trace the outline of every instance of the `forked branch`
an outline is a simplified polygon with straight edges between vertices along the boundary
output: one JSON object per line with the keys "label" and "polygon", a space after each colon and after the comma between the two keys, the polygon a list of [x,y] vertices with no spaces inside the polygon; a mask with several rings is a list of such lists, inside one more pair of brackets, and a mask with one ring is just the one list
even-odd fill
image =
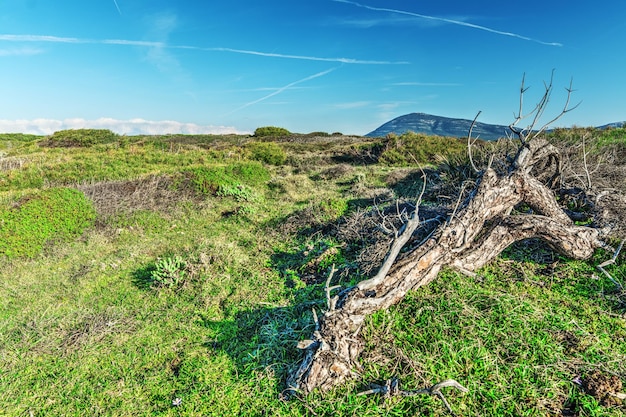
{"label": "forked branch", "polygon": [[[545,111],[550,100],[553,89],[554,70],[553,69],[549,82],[544,84],[544,93],[532,111],[526,114],[523,113],[524,95],[529,88],[525,86],[525,73],[521,80],[519,112],[514,115],[515,119],[508,127],[520,141],[521,145],[524,146],[530,141],[536,138],[544,132],[550,126],[565,115],[578,107],[580,103],[570,107],[571,96],[573,92],[573,80],[570,80],[569,87],[566,88],[567,96],[561,112],[548,122],[544,123],[541,127],[537,127],[539,122]],[[517,126],[521,121],[532,116],[532,121],[527,127],[521,128]]]}

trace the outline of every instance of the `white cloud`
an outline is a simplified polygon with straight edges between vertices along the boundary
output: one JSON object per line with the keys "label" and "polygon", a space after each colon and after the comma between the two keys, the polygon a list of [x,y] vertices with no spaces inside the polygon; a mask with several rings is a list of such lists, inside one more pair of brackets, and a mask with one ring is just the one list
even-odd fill
{"label": "white cloud", "polygon": [[48,119],[16,120],[0,120],[0,133],[20,133],[40,135],[48,135],[60,130],[88,128],[101,129],[108,129],[120,134],[133,135],[145,134],[149,135],[172,134],[248,134],[249,132],[226,126],[202,125],[172,121],[153,121],[142,119],[121,120],[110,118],[101,118],[93,120],[88,120],[80,118],[73,118],[64,120]]}

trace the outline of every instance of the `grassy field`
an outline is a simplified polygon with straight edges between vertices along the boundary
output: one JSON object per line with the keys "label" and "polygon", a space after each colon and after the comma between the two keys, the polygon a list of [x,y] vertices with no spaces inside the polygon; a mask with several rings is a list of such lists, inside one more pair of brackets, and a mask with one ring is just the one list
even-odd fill
{"label": "grassy field", "polygon": [[[286,402],[280,399],[287,371],[302,357],[296,342],[309,337],[313,329],[312,308],[324,309],[324,282],[333,264],[339,269],[333,282],[346,287],[363,278],[374,269],[385,243],[365,226],[377,222],[375,206],[380,210],[415,196],[420,188],[415,162],[403,157],[402,149],[413,149],[422,164],[431,166],[428,202],[455,200],[445,194],[464,173],[454,165],[463,162],[464,144],[453,139],[429,138],[426,150],[410,137],[375,139],[317,135],[268,138],[233,136],[119,136],[104,132],[61,132],[46,138],[29,135],[0,135],[0,231],[17,230],[0,243],[0,415],[19,416],[360,416],[450,415],[439,398],[426,396],[387,399],[376,396],[357,396],[369,386],[397,376],[403,389],[420,389],[452,377],[470,390],[465,394],[446,390],[446,397],[457,416],[622,416],[626,408],[596,386],[603,384],[617,391],[626,380],[626,295],[595,267],[614,254],[600,251],[590,261],[567,261],[535,241],[516,243],[473,279],[447,269],[429,286],[413,292],[399,305],[371,316],[364,333],[368,341],[360,377],[332,392]],[[608,131],[556,131],[554,139],[570,145],[585,135],[591,155],[601,156],[610,147],[620,158],[611,165],[626,165],[626,129]],[[608,269],[614,280],[626,284],[623,253]]]}

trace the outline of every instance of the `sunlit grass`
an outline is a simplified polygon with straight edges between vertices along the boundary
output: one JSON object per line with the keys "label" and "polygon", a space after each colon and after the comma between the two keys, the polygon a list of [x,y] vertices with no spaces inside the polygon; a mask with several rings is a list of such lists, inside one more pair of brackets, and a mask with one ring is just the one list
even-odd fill
{"label": "sunlit grass", "polygon": [[[270,176],[247,183],[249,195],[196,193],[177,176],[194,168],[235,166],[246,159],[231,149],[243,149],[245,138],[164,137],[152,142],[145,138],[83,148],[45,148],[26,141],[6,150],[28,161],[19,169],[0,173],[0,204],[10,205],[32,190],[58,185],[82,186],[116,180],[112,186],[125,200],[95,205],[99,211],[96,225],[73,242],[51,242],[36,258],[4,260],[0,272],[0,414],[15,415],[311,416],[449,415],[439,398],[426,396],[386,399],[376,396],[356,396],[371,383],[397,377],[404,389],[419,389],[451,377],[470,389],[469,393],[444,392],[456,415],[558,415],[570,411],[579,415],[620,416],[625,408],[601,405],[572,381],[594,369],[626,376],[626,325],[623,318],[623,296],[594,267],[612,254],[599,253],[589,263],[559,259],[547,264],[533,261],[528,245],[511,249],[472,279],[447,270],[430,285],[411,293],[402,303],[369,318],[364,333],[367,342],[361,376],[332,392],[286,402],[279,399],[287,372],[302,356],[295,343],[310,336],[313,328],[312,308],[325,309],[322,284],[304,283],[304,272],[325,278],[331,260],[352,274],[359,275],[341,242],[329,234],[347,212],[363,207],[382,191],[410,195],[409,170],[362,163],[362,155],[350,154],[352,143],[337,139],[342,168],[332,160],[332,142],[280,144],[287,152],[287,166],[264,166]],[[164,288],[151,285],[150,272],[159,258],[181,256],[189,266],[182,284]],[[171,179],[173,197],[161,202],[152,182],[135,182],[150,175]],[[617,280],[624,282],[623,254],[609,270]],[[343,286],[355,276],[339,276]]]}

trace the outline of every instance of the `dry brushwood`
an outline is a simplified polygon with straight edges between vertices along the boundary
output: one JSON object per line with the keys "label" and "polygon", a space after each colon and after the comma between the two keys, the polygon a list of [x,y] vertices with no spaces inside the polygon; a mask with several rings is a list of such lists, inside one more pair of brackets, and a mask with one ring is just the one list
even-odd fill
{"label": "dry brushwood", "polygon": [[[443,267],[451,267],[470,275],[493,259],[514,242],[537,237],[566,257],[577,259],[588,259],[598,247],[608,247],[602,240],[609,233],[606,229],[576,225],[556,200],[554,187],[559,183],[561,162],[559,151],[539,134],[548,127],[537,125],[545,110],[553,88],[552,83],[546,84],[544,93],[536,107],[528,114],[523,113],[523,97],[526,89],[522,80],[519,111],[509,128],[519,141],[516,153],[507,161],[491,161],[479,172],[475,187],[444,221],[418,245],[405,246],[417,230],[426,226],[419,214],[421,196],[416,203],[414,211],[406,217],[404,225],[397,230],[389,251],[379,271],[375,276],[331,296],[329,287],[327,309],[321,316],[315,315],[316,327],[312,338],[299,346],[305,350],[303,361],[288,375],[286,393],[305,395],[316,389],[327,390],[357,375],[360,368],[359,357],[365,345],[360,333],[366,318],[376,311],[387,308],[401,301],[408,292],[432,281]],[[554,122],[574,108],[569,106],[572,89],[567,88],[567,100],[560,114],[548,123]],[[525,118],[532,120],[527,128],[522,129],[516,126]],[[521,205],[530,208],[523,213],[513,210]],[[471,133],[467,143],[472,146]]]}

